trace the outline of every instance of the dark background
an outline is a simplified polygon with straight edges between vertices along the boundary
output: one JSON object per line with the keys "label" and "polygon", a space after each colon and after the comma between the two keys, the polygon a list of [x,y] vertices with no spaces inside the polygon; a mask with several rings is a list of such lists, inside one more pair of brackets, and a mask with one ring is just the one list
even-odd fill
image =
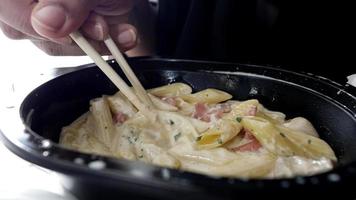
{"label": "dark background", "polygon": [[354,57],[355,51],[355,31],[353,30],[355,25],[354,6],[342,1],[284,0],[159,0],[159,7],[157,51],[160,56],[165,57],[247,63],[275,65],[290,70],[308,72],[328,77],[341,82],[345,82],[346,76],[356,72]]}

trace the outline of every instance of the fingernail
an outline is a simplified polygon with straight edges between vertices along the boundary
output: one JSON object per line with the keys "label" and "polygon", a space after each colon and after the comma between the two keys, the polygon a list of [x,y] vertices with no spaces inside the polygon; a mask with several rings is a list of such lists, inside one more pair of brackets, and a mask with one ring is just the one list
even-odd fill
{"label": "fingernail", "polygon": [[33,17],[33,25],[46,30],[53,32],[57,31],[61,29],[65,23],[66,19],[66,13],[63,7],[59,5],[47,5],[34,12]]}
{"label": "fingernail", "polygon": [[95,24],[94,27],[94,33],[98,38],[100,40],[104,40],[104,31],[102,25],[98,24]]}
{"label": "fingernail", "polygon": [[58,38],[52,39],[54,38],[50,39],[50,40],[57,43],[61,44],[68,45],[72,44],[73,41],[72,40],[70,37],[64,37],[62,38]]}
{"label": "fingernail", "polygon": [[121,44],[127,44],[132,43],[136,41],[136,33],[132,30],[130,29],[125,31],[120,34],[119,34],[118,38],[118,42]]}

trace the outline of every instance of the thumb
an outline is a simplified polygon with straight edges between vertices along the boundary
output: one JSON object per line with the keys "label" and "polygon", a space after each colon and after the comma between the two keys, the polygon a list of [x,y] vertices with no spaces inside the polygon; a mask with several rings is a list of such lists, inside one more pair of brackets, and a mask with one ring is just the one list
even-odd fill
{"label": "thumb", "polygon": [[31,23],[35,31],[39,34],[45,37],[55,39],[62,38],[68,36],[72,32],[78,29],[84,22],[90,13],[93,8],[97,5],[98,0],[39,0],[38,4],[35,7],[32,12],[31,19]]}

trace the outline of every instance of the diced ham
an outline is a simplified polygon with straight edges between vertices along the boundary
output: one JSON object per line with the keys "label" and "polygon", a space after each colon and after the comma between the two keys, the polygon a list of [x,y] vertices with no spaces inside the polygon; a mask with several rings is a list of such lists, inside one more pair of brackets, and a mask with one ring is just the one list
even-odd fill
{"label": "diced ham", "polygon": [[121,112],[119,112],[113,116],[113,120],[115,124],[121,124],[127,120],[128,118],[129,117],[125,114]]}
{"label": "diced ham", "polygon": [[252,140],[256,139],[252,133],[247,130],[245,130],[244,133],[244,139]]}
{"label": "diced ham", "polygon": [[165,97],[160,100],[162,100],[167,103],[173,106],[177,106],[177,99],[176,101],[175,97]]}
{"label": "diced ham", "polygon": [[251,151],[255,151],[259,150],[262,146],[259,142],[254,136],[252,133],[246,130],[244,130],[243,133],[243,140],[247,140],[248,141],[247,143],[236,147],[230,148],[230,150],[235,152],[237,151],[242,152]]}
{"label": "diced ham", "polygon": [[257,106],[253,105],[254,106],[251,106],[248,110],[246,114],[248,116],[256,116],[257,110]]}
{"label": "diced ham", "polygon": [[193,117],[200,120],[207,122],[210,122],[212,117],[214,117],[217,119],[219,119],[223,117],[223,114],[231,111],[231,106],[227,104],[218,104],[213,107],[209,108],[207,104],[202,103],[199,103],[195,104],[195,112],[193,113]]}
{"label": "diced ham", "polygon": [[202,103],[199,103],[195,104],[195,110],[193,114],[193,117],[200,120],[208,122],[210,122],[210,116],[207,115],[208,109],[208,108],[207,104]]}

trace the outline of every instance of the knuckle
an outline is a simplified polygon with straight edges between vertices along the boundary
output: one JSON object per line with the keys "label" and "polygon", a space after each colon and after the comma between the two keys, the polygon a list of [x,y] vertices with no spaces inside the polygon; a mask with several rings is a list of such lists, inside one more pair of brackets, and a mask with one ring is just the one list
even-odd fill
{"label": "knuckle", "polygon": [[48,55],[53,56],[59,56],[63,55],[63,51],[61,46],[53,43],[44,41],[39,41],[41,42],[34,42],[37,47],[41,50]]}
{"label": "knuckle", "polygon": [[1,28],[1,29],[5,36],[11,39],[16,40],[23,39],[25,38],[25,34],[21,33],[23,32],[18,31],[15,29],[6,25],[2,25]]}
{"label": "knuckle", "polygon": [[101,14],[108,15],[121,15],[130,12],[133,8],[135,4],[135,1],[131,0],[104,0],[96,10]]}

